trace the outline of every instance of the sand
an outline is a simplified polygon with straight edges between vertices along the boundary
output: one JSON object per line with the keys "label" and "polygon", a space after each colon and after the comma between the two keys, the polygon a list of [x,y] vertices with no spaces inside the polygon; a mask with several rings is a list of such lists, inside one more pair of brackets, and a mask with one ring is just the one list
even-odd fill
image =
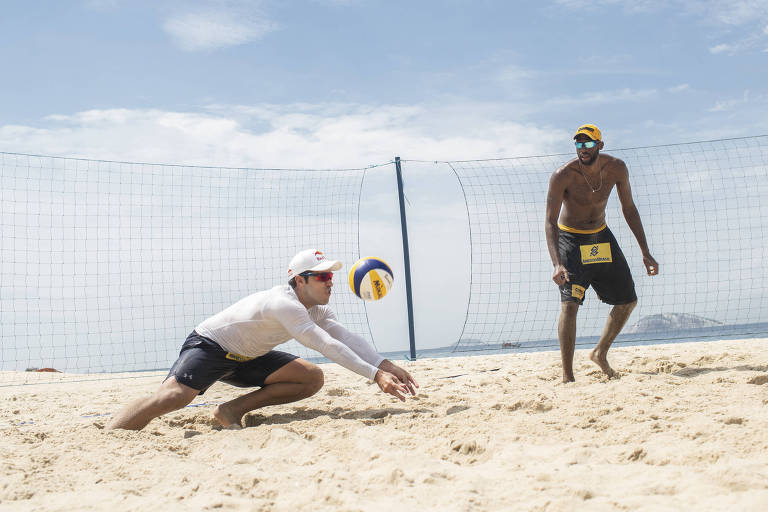
{"label": "sand", "polygon": [[161,417],[139,432],[103,430],[110,416],[128,401],[153,392],[162,376],[99,381],[0,387],[0,457],[0,510],[134,510],[377,511],[381,510],[500,511],[717,510],[768,511],[768,339],[754,339],[613,348],[608,358],[621,377],[608,381],[588,359],[588,350],[577,350],[575,360],[576,383],[563,385],[558,351],[422,360],[402,363],[421,384],[420,394],[404,404],[380,392],[377,386],[333,364],[323,365],[327,384],[318,394],[301,402],[271,408],[246,416],[247,428],[237,431],[219,429],[211,416],[214,405],[244,392],[220,383],[183,410]]}

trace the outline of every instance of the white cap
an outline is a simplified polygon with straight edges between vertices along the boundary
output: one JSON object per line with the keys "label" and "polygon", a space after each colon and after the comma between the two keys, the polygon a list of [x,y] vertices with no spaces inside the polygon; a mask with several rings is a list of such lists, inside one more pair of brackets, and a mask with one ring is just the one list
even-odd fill
{"label": "white cap", "polygon": [[342,266],[342,262],[337,260],[327,260],[322,252],[315,249],[306,249],[295,255],[289,264],[288,271],[288,281],[301,273],[308,271],[313,271],[322,272],[339,270]]}

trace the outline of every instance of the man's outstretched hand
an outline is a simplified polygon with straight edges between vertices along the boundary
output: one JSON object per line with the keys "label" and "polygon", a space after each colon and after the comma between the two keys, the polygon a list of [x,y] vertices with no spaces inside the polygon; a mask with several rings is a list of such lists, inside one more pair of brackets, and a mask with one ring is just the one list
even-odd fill
{"label": "man's outstretched hand", "polygon": [[408,391],[406,387],[397,377],[390,373],[379,369],[375,377],[375,381],[383,392],[394,396],[403,401],[405,401],[405,396]]}
{"label": "man's outstretched hand", "polygon": [[404,402],[407,394],[415,395],[418,384],[407,371],[401,368],[390,361],[385,359],[380,365],[375,377],[375,381],[383,392],[390,394]]}
{"label": "man's outstretched hand", "polygon": [[389,359],[385,359],[379,364],[378,368],[388,372],[396,376],[407,388],[411,395],[416,395],[416,390],[419,386],[410,374],[409,372],[391,362]]}

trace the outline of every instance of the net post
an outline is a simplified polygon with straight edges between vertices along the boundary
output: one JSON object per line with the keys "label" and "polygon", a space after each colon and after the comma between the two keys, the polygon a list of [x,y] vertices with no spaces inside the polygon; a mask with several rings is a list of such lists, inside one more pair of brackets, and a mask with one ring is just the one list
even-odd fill
{"label": "net post", "polygon": [[396,169],[398,193],[403,246],[404,267],[408,318],[410,349],[410,360],[416,360],[416,354],[412,294],[410,268],[410,260],[404,197],[403,186],[401,163],[400,157],[395,157],[395,165]]}

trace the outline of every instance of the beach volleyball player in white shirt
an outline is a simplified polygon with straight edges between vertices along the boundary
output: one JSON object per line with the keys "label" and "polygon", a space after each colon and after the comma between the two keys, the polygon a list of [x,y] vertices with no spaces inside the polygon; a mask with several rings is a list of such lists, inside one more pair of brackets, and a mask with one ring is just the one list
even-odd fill
{"label": "beach volleyball player in white shirt", "polygon": [[404,401],[407,394],[415,394],[418,385],[408,372],[378,354],[366,340],[346,329],[337,319],[328,305],[333,285],[333,271],[342,268],[342,262],[327,260],[321,251],[310,249],[297,253],[288,266],[288,283],[246,297],[199,324],[183,344],[179,357],[171,368],[167,377],[153,396],[136,400],[114,416],[107,428],[140,430],[156,417],[184,407],[216,381],[221,381],[235,386],[259,388],[216,407],[213,414],[223,427],[240,428],[242,418],[247,412],[267,406],[293,402],[312,396],[321,388],[324,382],[323,372],[318,366],[294,355],[274,350],[277,345],[294,339],[353,372],[376,382],[381,390]]}

